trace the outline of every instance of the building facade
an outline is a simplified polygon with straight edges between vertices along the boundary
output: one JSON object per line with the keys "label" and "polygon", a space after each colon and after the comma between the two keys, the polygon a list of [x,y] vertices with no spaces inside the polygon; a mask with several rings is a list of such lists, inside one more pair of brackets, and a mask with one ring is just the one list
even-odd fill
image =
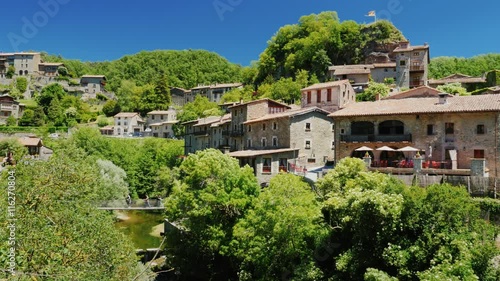
{"label": "building facade", "polygon": [[2,94],[4,95],[0,95],[0,124],[6,124],[7,120],[10,116],[12,116],[17,119],[19,119],[22,115],[24,111],[24,105],[15,100],[13,97],[7,94]]}
{"label": "building facade", "polygon": [[333,112],[346,106],[347,104],[355,102],[355,92],[348,79],[339,81],[320,83],[312,85],[301,90],[302,94],[302,107],[318,107],[329,112]]}
{"label": "building facade", "polygon": [[83,75],[80,80],[80,82],[82,89],[84,93],[84,97],[90,99],[95,99],[97,94],[105,92],[106,78],[104,75]]}
{"label": "building facade", "polygon": [[25,76],[35,74],[38,72],[41,61],[41,54],[36,52],[18,52],[14,53],[0,53],[0,77],[4,77],[7,71],[9,66],[13,66],[15,69],[15,74],[21,76]]}
{"label": "building facade", "polygon": [[425,44],[421,46],[411,46],[410,42],[406,41],[400,43],[398,47],[394,51],[396,59],[396,83],[398,88],[412,88],[427,85],[429,72],[428,67],[430,60],[429,46]]}
{"label": "building facade", "polygon": [[166,138],[174,138],[173,126],[178,123],[177,118],[177,112],[174,108],[169,108],[169,110],[163,111],[152,111],[147,114],[146,127],[150,130],[151,136],[155,137]]}
{"label": "building facade", "polygon": [[138,113],[132,112],[120,112],[114,116],[114,120],[113,135],[118,136],[130,136],[137,135],[143,133],[144,129],[144,122]]}
{"label": "building facade", "polygon": [[201,85],[191,89],[187,93],[186,98],[186,102],[190,102],[194,101],[195,97],[198,95],[208,98],[210,102],[214,102],[218,104],[221,102],[221,98],[225,93],[237,88],[241,88],[244,86],[240,83],[229,83],[225,84]]}
{"label": "building facade", "polygon": [[353,104],[346,108],[330,114],[334,121],[335,127],[335,160],[356,155],[356,149],[362,146],[366,146],[372,149],[373,160],[380,163],[384,160],[387,166],[405,156],[394,152],[376,150],[385,146],[394,149],[398,149],[409,146],[419,149],[428,163],[437,163],[442,168],[458,171],[462,170],[466,171],[471,168],[471,159],[485,159],[490,175],[496,177],[500,172],[500,147],[498,143],[500,118],[500,95],[454,96],[442,93],[437,97],[429,97],[394,99],[390,99],[373,102],[365,102]]}

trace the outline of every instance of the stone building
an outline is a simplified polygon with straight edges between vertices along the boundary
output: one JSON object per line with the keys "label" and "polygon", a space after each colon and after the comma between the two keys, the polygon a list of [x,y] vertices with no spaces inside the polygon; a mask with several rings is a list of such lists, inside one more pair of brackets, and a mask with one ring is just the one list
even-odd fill
{"label": "stone building", "polygon": [[31,75],[37,73],[39,69],[39,65],[42,61],[41,60],[41,54],[37,52],[16,52],[14,53],[0,53],[0,77],[4,77],[7,71],[9,66],[14,66],[16,75],[24,76]]}
{"label": "stone building", "polygon": [[187,95],[191,92],[190,91],[179,87],[170,87],[170,92],[172,100],[172,105],[176,106],[181,107],[185,105],[185,103],[190,102],[188,99]]}
{"label": "stone building", "polygon": [[144,131],[144,122],[138,113],[132,112],[120,112],[114,116],[114,124],[113,131],[114,129],[113,135],[118,136],[127,136],[138,135]]}
{"label": "stone building", "polygon": [[58,68],[64,66],[64,64],[62,63],[40,63],[38,66],[38,73],[43,76],[53,77],[59,75],[58,70]]}
{"label": "stone building", "polygon": [[348,80],[341,80],[332,82],[318,83],[305,88],[301,90],[302,94],[302,107],[306,108],[309,107],[318,107],[329,112],[333,112],[346,106],[347,104],[355,102],[355,92]]}
{"label": "stone building", "polygon": [[427,84],[429,70],[428,67],[430,60],[429,46],[426,43],[422,46],[411,46],[408,40],[400,43],[398,47],[393,52],[396,56],[396,84],[398,88],[410,88],[419,87]]}
{"label": "stone building", "polygon": [[490,176],[498,177],[500,170],[500,146],[498,142],[500,135],[499,129],[500,119],[500,96],[496,95],[461,96],[452,96],[441,92],[438,97],[410,97],[402,99],[389,99],[372,102],[353,103],[341,110],[328,115],[334,119],[335,131],[335,161],[355,155],[357,147],[366,146],[371,148],[375,163],[385,161],[388,165],[402,155],[397,153],[375,150],[384,146],[396,149],[406,146],[410,146],[420,149],[427,162],[437,163],[440,168],[466,171],[471,168],[471,159],[485,159]]}
{"label": "stone building", "polygon": [[176,116],[177,118],[177,111],[172,108],[167,109],[169,110],[161,111],[152,111],[147,113],[146,127],[151,130],[151,136],[155,137],[166,138],[174,138],[174,134],[173,127],[178,122]]}
{"label": "stone building", "polygon": [[370,80],[371,72],[374,67],[373,65],[364,65],[361,64],[357,65],[338,65],[330,66],[328,70],[329,70],[329,75],[331,79],[335,81],[344,80],[349,80],[353,88],[358,92],[362,92],[366,88],[367,88]]}
{"label": "stone building", "polygon": [[101,93],[105,92],[104,86],[106,85],[106,77],[103,75],[83,75],[80,80],[81,87],[83,88],[84,96],[84,98],[93,99],[97,98],[96,97],[97,93]]}
{"label": "stone building", "polygon": [[190,102],[194,101],[195,97],[198,95],[200,95],[208,98],[210,102],[220,103],[222,96],[227,92],[231,90],[244,87],[241,83],[228,83],[224,84],[202,85],[192,88],[187,94],[186,102]]}
{"label": "stone building", "polygon": [[460,83],[461,86],[465,88],[469,91],[473,91],[479,88],[485,88],[487,80],[486,77],[474,77],[458,73],[439,79],[432,79],[428,81],[429,86],[435,88],[442,85],[453,83]]}
{"label": "stone building", "polygon": [[17,101],[11,96],[7,94],[4,94],[0,95],[0,124],[6,124],[7,120],[10,116],[13,116],[14,118],[19,119],[22,115],[24,111],[24,104],[22,104]]}

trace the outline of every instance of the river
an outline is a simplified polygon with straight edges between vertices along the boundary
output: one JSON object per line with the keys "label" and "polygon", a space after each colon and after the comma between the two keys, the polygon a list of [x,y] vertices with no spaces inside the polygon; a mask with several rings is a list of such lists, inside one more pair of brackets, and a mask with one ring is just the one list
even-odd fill
{"label": "river", "polygon": [[157,248],[160,244],[162,238],[151,235],[155,226],[163,223],[164,219],[163,211],[158,212],[158,211],[153,212],[149,211],[138,211],[134,210],[132,211],[126,211],[120,212],[122,216],[128,217],[128,219],[116,222],[115,226],[126,235],[131,238],[136,248],[138,249]]}

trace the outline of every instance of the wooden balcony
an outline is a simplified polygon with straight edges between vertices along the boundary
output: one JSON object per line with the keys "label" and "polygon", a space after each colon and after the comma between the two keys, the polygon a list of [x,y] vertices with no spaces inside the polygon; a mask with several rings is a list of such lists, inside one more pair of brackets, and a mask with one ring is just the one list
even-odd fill
{"label": "wooden balcony", "polygon": [[410,87],[417,87],[424,86],[424,81],[420,80],[421,81],[410,81]]}
{"label": "wooden balcony", "polygon": [[410,67],[410,71],[413,72],[421,72],[425,71],[425,66],[423,65],[411,65]]}
{"label": "wooden balcony", "polygon": [[412,136],[411,134],[408,134],[404,135],[341,135],[341,142],[346,142],[350,143],[355,142],[411,142],[412,140]]}

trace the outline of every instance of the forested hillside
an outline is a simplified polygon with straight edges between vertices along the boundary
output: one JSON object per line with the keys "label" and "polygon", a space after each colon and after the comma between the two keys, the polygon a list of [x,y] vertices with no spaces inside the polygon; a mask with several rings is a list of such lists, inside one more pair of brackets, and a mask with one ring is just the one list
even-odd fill
{"label": "forested hillside", "polygon": [[165,73],[171,86],[190,88],[202,83],[218,83],[239,81],[241,66],[231,63],[219,55],[215,53],[203,50],[157,50],[155,51],[145,51],[132,55],[125,56],[118,60],[107,62],[83,62],[76,60],[67,60],[59,56],[55,56],[44,54],[43,59],[49,62],[63,62],[73,76],[78,77],[85,74],[105,74],[108,80],[107,89],[116,92],[120,87],[123,80],[130,80],[141,86],[148,84],[152,84],[157,80],[161,73]]}
{"label": "forested hillside", "polygon": [[457,73],[460,73],[472,76],[480,76],[489,71],[497,69],[500,69],[500,54],[488,54],[484,55],[481,55],[469,58],[445,57],[439,57],[431,59],[430,70],[430,77],[438,79],[444,77]]}
{"label": "forested hillside", "polygon": [[268,77],[276,79],[293,76],[297,70],[304,69],[315,75],[321,80],[325,79],[328,66],[335,64],[352,64],[363,63],[367,55],[374,51],[383,51],[389,46],[404,39],[402,33],[389,22],[381,20],[371,24],[360,24],[350,20],[341,22],[336,12],[323,12],[317,15],[313,14],[301,17],[298,24],[282,26],[268,43],[266,50],[261,54],[258,67],[258,74],[255,81],[259,84]]}

